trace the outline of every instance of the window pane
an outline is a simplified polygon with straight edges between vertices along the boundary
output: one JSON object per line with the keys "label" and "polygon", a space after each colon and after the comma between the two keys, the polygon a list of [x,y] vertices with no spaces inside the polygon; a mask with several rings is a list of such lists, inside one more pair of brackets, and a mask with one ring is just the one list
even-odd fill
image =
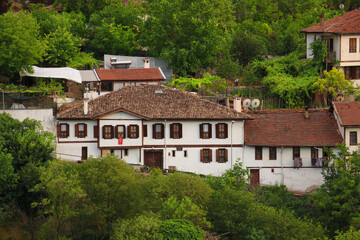
{"label": "window pane", "polygon": [[80,132],[84,131],[84,124],[80,124],[78,125],[79,127],[79,131],[82,131]]}
{"label": "window pane", "polygon": [[161,132],[161,125],[157,124],[156,127],[156,132]]}
{"label": "window pane", "polygon": [[209,125],[208,124],[204,124],[203,127],[203,132],[208,132],[209,130]]}
{"label": "window pane", "polygon": [[67,126],[65,124],[61,124],[61,131],[65,131],[64,132],[67,130]]}

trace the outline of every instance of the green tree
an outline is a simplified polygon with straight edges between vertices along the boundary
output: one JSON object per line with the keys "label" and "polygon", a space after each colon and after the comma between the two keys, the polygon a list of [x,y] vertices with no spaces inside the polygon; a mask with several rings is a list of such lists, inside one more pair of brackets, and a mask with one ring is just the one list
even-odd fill
{"label": "green tree", "polygon": [[40,192],[46,192],[46,198],[41,199],[41,201],[32,203],[32,207],[40,206],[43,210],[43,213],[47,216],[47,220],[40,231],[40,235],[44,235],[44,239],[48,239],[51,237],[54,239],[65,236],[69,233],[66,231],[71,223],[69,220],[79,214],[79,208],[83,202],[83,198],[86,196],[83,190],[81,189],[77,171],[75,166],[69,163],[54,161],[45,166],[41,167],[40,183],[35,186],[31,191]]}
{"label": "green tree", "polygon": [[226,187],[223,189],[214,191],[210,199],[208,206],[208,220],[210,220],[216,232],[221,233],[228,233],[227,236],[230,239],[314,239],[325,239],[324,231],[321,226],[312,224],[311,222],[297,218],[290,212],[275,209],[256,202],[252,194],[246,191]]}
{"label": "green tree", "polygon": [[80,67],[89,64],[91,65],[96,62],[92,57],[92,54],[85,53],[80,51],[81,43],[81,39],[72,35],[69,31],[63,28],[59,27],[55,31],[45,36],[45,40],[48,46],[45,57],[45,63],[51,66],[55,66],[62,67],[66,66],[73,67]]}
{"label": "green tree", "polygon": [[116,219],[132,215],[141,200],[137,194],[135,184],[138,175],[135,175],[133,168],[129,166],[122,160],[113,155],[107,155],[106,157],[100,158],[90,158],[79,166],[79,173],[80,185],[87,195],[92,203],[96,205],[98,228],[105,232],[110,232],[111,228],[111,225]]}
{"label": "green tree", "polygon": [[46,44],[40,40],[39,33],[39,28],[36,22],[28,12],[21,11],[17,13],[9,12],[0,16],[0,30],[1,28],[0,37],[0,70],[1,74],[9,77],[13,77],[24,68],[31,71],[31,66],[41,61],[45,51]]}
{"label": "green tree", "polygon": [[336,230],[343,230],[348,228],[352,222],[360,217],[360,168],[360,149],[351,153],[345,145],[343,144],[338,146],[339,150],[339,154],[330,153],[330,159],[328,167],[323,168],[324,183],[318,192],[315,196],[315,204],[321,211],[320,219],[329,230],[332,235],[334,234]]}
{"label": "green tree", "polygon": [[147,47],[150,55],[163,58],[168,61],[171,68],[180,76],[193,75],[199,70],[214,66],[225,45],[232,23],[232,4],[230,0],[222,1],[212,1],[206,0],[196,1],[174,0],[176,1],[162,0],[150,0],[147,6],[147,16],[142,33],[143,40],[142,44]]}
{"label": "green tree", "polygon": [[320,78],[316,81],[313,83],[312,87],[315,92],[321,94],[323,94],[325,104],[327,105],[328,99],[334,100],[334,99],[338,93],[344,92],[349,93],[354,90],[354,87],[351,82],[345,79],[344,72],[339,70],[335,68],[331,69],[333,70],[323,72],[325,77],[326,78]]}
{"label": "green tree", "polygon": [[171,220],[166,220],[161,223],[160,228],[160,232],[163,236],[163,240],[182,240],[180,239],[203,240],[205,236],[205,235],[203,230],[196,226],[191,222],[187,220],[181,219],[169,219]]}
{"label": "green tree", "polygon": [[111,238],[113,240],[127,239],[130,240],[159,240],[164,239],[162,235],[159,231],[159,229],[161,222],[157,215],[151,212],[148,212],[130,219],[121,219],[116,222],[113,226],[114,232]]}
{"label": "green tree", "polygon": [[180,201],[173,197],[171,197],[163,203],[162,208],[159,213],[159,214],[163,220],[172,219],[185,219],[190,221],[197,226],[204,228],[210,228],[210,223],[206,220],[205,215],[206,217],[206,212],[198,206],[192,202],[190,198],[186,197]]}

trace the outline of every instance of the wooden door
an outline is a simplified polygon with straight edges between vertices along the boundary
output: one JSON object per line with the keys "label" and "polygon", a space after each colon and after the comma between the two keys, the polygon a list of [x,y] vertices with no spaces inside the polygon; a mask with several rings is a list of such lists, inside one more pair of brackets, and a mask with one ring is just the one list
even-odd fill
{"label": "wooden door", "polygon": [[156,168],[163,169],[163,150],[145,150],[144,153],[144,165],[148,166],[152,168]]}
{"label": "wooden door", "polygon": [[81,160],[86,160],[88,157],[88,152],[87,147],[82,147],[82,153]]}
{"label": "wooden door", "polygon": [[260,186],[260,176],[259,169],[250,169],[251,179],[251,180],[250,184],[254,186]]}

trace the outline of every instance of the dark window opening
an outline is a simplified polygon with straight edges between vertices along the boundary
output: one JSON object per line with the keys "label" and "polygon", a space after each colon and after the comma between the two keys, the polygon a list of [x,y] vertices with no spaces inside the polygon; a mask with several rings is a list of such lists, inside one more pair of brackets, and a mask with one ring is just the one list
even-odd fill
{"label": "dark window opening", "polygon": [[269,159],[272,160],[276,160],[277,158],[277,151],[276,147],[269,147]]}
{"label": "dark window opening", "polygon": [[255,160],[262,160],[263,156],[262,158],[262,147],[257,146],[256,148],[255,146]]}
{"label": "dark window opening", "polygon": [[351,132],[350,133],[350,145],[357,145],[357,132],[353,132],[355,131]]}

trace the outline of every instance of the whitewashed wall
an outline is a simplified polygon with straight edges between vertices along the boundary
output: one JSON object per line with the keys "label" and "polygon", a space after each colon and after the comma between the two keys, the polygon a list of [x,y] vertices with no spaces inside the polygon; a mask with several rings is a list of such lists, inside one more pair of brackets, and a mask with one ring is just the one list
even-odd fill
{"label": "whitewashed wall", "polygon": [[51,109],[20,109],[18,110],[0,110],[0,113],[5,112],[9,114],[14,118],[19,120],[22,121],[27,118],[32,119],[34,119],[40,121],[45,131],[48,131],[54,134],[56,134],[56,124],[55,119],[53,115],[53,110]]}
{"label": "whitewashed wall", "polygon": [[[100,147],[117,147],[138,146],[142,146],[142,119],[133,115],[127,113],[121,112],[117,112],[100,118],[99,123],[99,130],[100,132],[99,137],[99,141]],[[126,129],[126,137],[123,141],[123,144],[118,144],[118,140],[117,138],[109,139],[104,139],[103,136],[102,127],[105,125],[111,125],[115,127],[117,125],[125,125]],[[129,125],[138,125],[139,127],[139,138],[136,138],[132,139],[128,138],[127,127]]]}
{"label": "whitewashed wall", "polygon": [[345,130],[345,143],[347,147],[349,147],[350,152],[355,151],[356,151],[360,148],[358,146],[352,145],[351,147],[350,142],[350,132],[354,132],[353,131],[357,132],[357,139],[359,144],[360,142],[359,143],[360,139],[360,127],[346,127]]}
{"label": "whitewashed wall", "polygon": [[[244,166],[249,169],[260,169],[260,185],[266,185],[285,184],[290,190],[297,191],[308,191],[320,186],[323,182],[323,178],[321,172],[321,168],[313,167],[311,163],[311,147],[300,147],[300,156],[302,159],[303,167],[299,168],[294,168],[293,151],[293,147],[277,147],[277,160],[269,160],[269,147],[263,147],[263,160],[255,160],[255,147],[251,146],[245,146],[245,158],[243,162]],[[319,158],[323,157],[323,150],[319,149],[318,154]]]}
{"label": "whitewashed wall", "polygon": [[76,162],[81,160],[82,151],[82,147],[87,147],[88,151],[88,157],[97,157],[101,156],[101,152],[99,148],[98,150],[97,143],[93,143],[83,142],[81,143],[57,143],[56,150],[56,155],[58,159],[60,159],[72,162]]}

